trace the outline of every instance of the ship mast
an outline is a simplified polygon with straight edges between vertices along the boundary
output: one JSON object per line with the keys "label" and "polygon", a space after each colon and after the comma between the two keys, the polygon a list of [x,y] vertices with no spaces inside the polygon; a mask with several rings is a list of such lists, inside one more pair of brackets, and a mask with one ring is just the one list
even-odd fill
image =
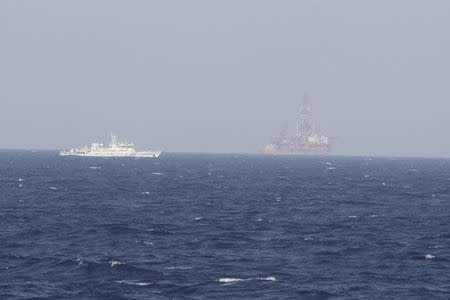
{"label": "ship mast", "polygon": [[117,143],[117,136],[111,133],[111,146],[114,145],[118,144]]}

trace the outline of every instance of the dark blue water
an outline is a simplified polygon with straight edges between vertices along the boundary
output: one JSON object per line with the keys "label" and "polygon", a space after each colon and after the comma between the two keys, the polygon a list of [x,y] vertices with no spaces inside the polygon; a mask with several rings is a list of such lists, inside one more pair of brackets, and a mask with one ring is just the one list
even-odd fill
{"label": "dark blue water", "polygon": [[450,295],[450,159],[409,159],[322,157],[269,157],[257,155],[212,155],[164,153],[159,159],[119,159],[58,157],[56,152],[14,152],[2,151],[0,155],[0,299],[181,299],[186,298],[327,299],[448,299]]}

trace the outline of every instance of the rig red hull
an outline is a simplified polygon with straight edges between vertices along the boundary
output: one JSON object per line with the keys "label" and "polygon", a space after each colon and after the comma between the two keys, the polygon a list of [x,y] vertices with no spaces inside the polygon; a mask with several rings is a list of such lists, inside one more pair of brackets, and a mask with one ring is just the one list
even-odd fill
{"label": "rig red hull", "polygon": [[319,146],[313,145],[315,146],[309,145],[300,146],[292,145],[280,145],[279,149],[265,149],[261,150],[262,155],[263,154],[272,155],[327,155],[329,151],[329,149],[328,145]]}

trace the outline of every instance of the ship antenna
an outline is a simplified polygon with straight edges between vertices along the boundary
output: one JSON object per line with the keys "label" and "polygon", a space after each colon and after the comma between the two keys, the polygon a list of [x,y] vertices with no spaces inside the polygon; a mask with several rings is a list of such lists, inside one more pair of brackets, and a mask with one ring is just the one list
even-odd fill
{"label": "ship antenna", "polygon": [[111,145],[113,145],[117,143],[117,136],[112,133],[111,134]]}

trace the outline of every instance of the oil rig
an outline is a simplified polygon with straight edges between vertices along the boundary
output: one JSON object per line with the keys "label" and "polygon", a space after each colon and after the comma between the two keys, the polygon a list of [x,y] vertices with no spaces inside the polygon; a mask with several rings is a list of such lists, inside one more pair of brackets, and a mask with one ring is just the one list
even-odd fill
{"label": "oil rig", "polygon": [[289,137],[283,134],[279,136],[273,137],[271,142],[260,152],[264,154],[275,155],[324,155],[328,154],[331,145],[329,137],[319,134],[314,125],[312,118],[312,114],[311,107],[309,103],[307,95],[305,94],[302,104],[300,106],[296,127],[295,136]]}

